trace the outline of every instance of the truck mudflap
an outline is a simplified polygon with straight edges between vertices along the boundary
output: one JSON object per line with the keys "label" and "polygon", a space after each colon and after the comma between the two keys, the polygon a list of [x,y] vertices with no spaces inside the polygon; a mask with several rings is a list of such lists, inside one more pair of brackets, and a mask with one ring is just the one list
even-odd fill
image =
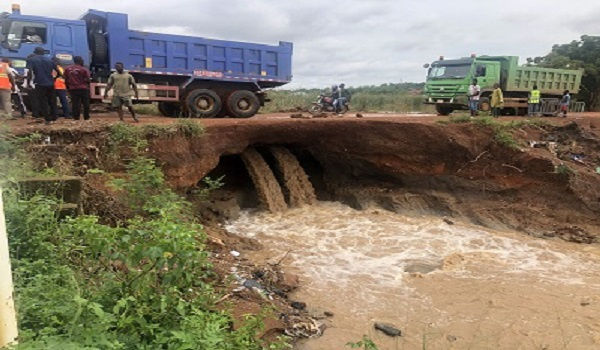
{"label": "truck mudflap", "polygon": [[[171,86],[147,84],[137,84],[139,95],[139,101],[156,102],[179,102],[179,86]],[[90,96],[92,100],[104,100],[104,94],[107,84],[103,83],[90,83]],[[112,89],[109,93],[109,98],[112,98]]]}

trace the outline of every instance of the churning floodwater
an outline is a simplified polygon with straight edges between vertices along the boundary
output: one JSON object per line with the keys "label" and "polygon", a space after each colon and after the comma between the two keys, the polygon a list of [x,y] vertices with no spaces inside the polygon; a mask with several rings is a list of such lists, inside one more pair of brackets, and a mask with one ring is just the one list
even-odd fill
{"label": "churning floodwater", "polygon": [[[291,252],[284,262],[285,268],[300,275],[303,285],[293,298],[335,313],[323,337],[311,340],[298,347],[305,350],[329,350],[346,349],[346,342],[359,340],[363,334],[369,335],[381,349],[600,349],[600,251],[598,247],[538,239],[514,232],[499,232],[459,222],[445,221],[438,217],[410,217],[378,209],[357,211],[338,203],[320,203],[275,214],[248,210],[226,228],[237,235],[255,238],[265,246],[254,258],[275,259]],[[405,333],[403,338],[391,339],[373,329],[373,322],[392,322]]]}

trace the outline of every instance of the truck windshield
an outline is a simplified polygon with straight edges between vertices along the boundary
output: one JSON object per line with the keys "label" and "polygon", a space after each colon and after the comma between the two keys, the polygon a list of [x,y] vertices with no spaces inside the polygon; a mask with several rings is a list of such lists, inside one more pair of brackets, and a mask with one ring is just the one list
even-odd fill
{"label": "truck windshield", "polygon": [[428,78],[431,79],[454,79],[465,78],[469,73],[471,69],[471,65],[435,65],[430,70]]}
{"label": "truck windshield", "polygon": [[37,45],[46,43],[47,29],[46,24],[41,22],[23,21],[11,21],[3,24],[3,29],[5,37],[5,45],[7,45],[9,49],[17,49],[21,47],[21,44],[28,44]]}

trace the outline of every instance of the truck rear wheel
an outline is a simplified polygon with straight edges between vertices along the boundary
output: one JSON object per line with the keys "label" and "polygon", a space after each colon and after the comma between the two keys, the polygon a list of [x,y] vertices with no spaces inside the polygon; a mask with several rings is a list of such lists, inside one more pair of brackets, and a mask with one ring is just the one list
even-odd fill
{"label": "truck rear wheel", "polygon": [[158,109],[161,114],[166,117],[173,118],[175,118],[180,117],[181,113],[181,108],[179,104],[178,103],[164,102],[159,102],[158,105]]}
{"label": "truck rear wheel", "polygon": [[235,118],[248,118],[254,116],[258,111],[260,107],[260,102],[257,96],[253,92],[246,90],[240,90],[234,92],[230,94],[226,101],[226,107],[229,115]]}
{"label": "truck rear wheel", "polygon": [[206,89],[199,89],[191,92],[188,96],[186,100],[188,108],[190,111],[191,117],[204,118],[213,118],[217,116],[221,110],[222,106],[222,103],[220,98],[214,91]]}
{"label": "truck rear wheel", "polygon": [[436,105],[436,111],[439,115],[443,116],[447,116],[451,114],[449,113],[452,113],[453,109],[449,107]]}

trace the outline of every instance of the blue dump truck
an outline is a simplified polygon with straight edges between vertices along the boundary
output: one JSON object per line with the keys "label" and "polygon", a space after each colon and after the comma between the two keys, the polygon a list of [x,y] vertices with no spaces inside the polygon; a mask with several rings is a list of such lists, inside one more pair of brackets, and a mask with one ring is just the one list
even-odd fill
{"label": "blue dump truck", "polygon": [[22,14],[19,5],[13,5],[11,13],[0,13],[0,56],[12,59],[14,68],[24,70],[27,58],[37,46],[43,47],[50,57],[58,57],[64,65],[72,64],[74,56],[82,56],[92,72],[91,96],[93,100],[101,101],[108,78],[115,63],[122,62],[127,70],[136,78],[140,92],[139,104],[157,102],[160,112],[167,117],[188,116],[206,118],[229,116],[239,118],[252,117],[268,101],[265,90],[289,83],[292,78],[291,66],[293,46],[290,42],[281,42],[276,46],[252,43],[218,40],[187,36],[143,32],[129,29],[127,14],[90,10],[77,20],[69,20],[27,15]]}

